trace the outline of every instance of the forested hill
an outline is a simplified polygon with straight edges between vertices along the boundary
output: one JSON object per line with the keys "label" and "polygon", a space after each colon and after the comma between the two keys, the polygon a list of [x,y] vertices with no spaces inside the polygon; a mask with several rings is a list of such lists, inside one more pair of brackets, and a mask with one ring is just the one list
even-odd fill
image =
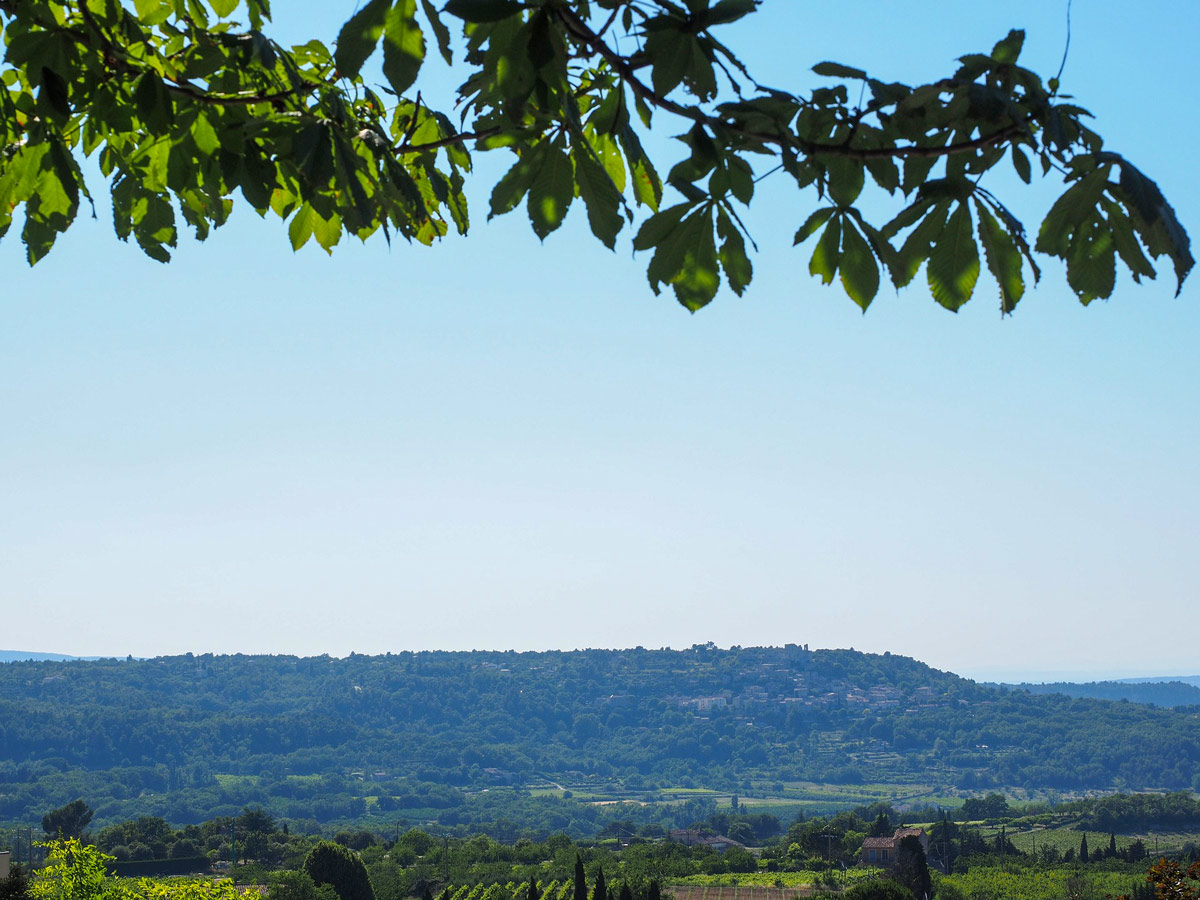
{"label": "forested hill", "polygon": [[1083,697],[1118,701],[1123,700],[1165,707],[1186,706],[1200,704],[1200,687],[1180,681],[1144,682],[1126,682],[1104,681],[1102,682],[1078,683],[1059,682],[1053,683],[1021,683],[1010,687],[1037,694],[1058,693],[1073,697]]}
{"label": "forested hill", "polygon": [[510,788],[591,784],[637,799],[668,787],[712,788],[768,797],[801,780],[829,783],[902,782],[977,789],[1005,786],[1079,788],[1200,788],[1200,706],[1166,709],[986,687],[901,656],[789,647],[719,649],[707,644],[686,650],[591,650],[572,652],[430,652],[332,658],[191,655],[156,659],[10,663],[0,667],[0,821],[23,818],[84,795],[103,819],[150,812],[183,823],[254,800],[288,816],[327,820],[386,810],[424,821],[490,789],[492,800]]}

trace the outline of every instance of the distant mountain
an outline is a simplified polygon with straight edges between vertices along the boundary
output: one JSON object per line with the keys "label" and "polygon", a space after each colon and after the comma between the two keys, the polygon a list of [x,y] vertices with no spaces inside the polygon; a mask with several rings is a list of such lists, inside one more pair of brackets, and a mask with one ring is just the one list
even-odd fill
{"label": "distant mountain", "polygon": [[1163,707],[1174,707],[1200,705],[1200,687],[1190,683],[1181,678],[1161,681],[1146,679],[1081,683],[1062,682],[1044,683],[1026,683],[1004,686],[1036,694],[1062,694],[1069,697],[1131,702]]}
{"label": "distant mountain", "polygon": [[1200,688],[1200,675],[1185,676],[1149,677],[1114,679],[1120,683],[1131,684],[1142,684],[1157,683],[1180,682]]}
{"label": "distant mountain", "polygon": [[64,654],[32,652],[28,651],[0,650],[0,663],[27,661],[69,661],[81,658]]}

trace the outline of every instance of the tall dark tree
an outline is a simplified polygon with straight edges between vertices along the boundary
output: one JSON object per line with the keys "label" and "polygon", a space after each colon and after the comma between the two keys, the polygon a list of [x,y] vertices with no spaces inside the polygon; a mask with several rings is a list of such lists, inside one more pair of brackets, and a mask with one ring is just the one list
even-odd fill
{"label": "tall dark tree", "polygon": [[632,892],[627,881],[623,881],[620,890],[618,900],[633,900]]}
{"label": "tall dark tree", "polygon": [[596,879],[593,890],[592,900],[608,900],[608,893],[602,867],[597,872]]}
{"label": "tall dark tree", "polygon": [[924,847],[920,839],[912,834],[902,837],[897,847],[895,877],[898,882],[910,891],[917,900],[927,900],[932,894],[932,883]]}
{"label": "tall dark tree", "polygon": [[1118,854],[1115,836],[1115,832],[1110,832],[1110,838],[1108,848],[1106,854],[1106,858],[1115,858]]}
{"label": "tall dark tree", "polygon": [[872,824],[869,833],[871,837],[885,837],[893,834],[893,829],[887,813],[881,810]]}
{"label": "tall dark tree", "polygon": [[540,900],[541,894],[535,876],[531,874],[528,885],[527,892],[527,900]]}
{"label": "tall dark tree", "polygon": [[42,827],[47,836],[51,837],[74,838],[81,839],[94,814],[93,810],[80,798],[60,808],[51,811],[45,814],[42,819]]}
{"label": "tall dark tree", "polygon": [[656,879],[652,879],[649,883],[647,900],[661,900],[661,891],[659,883]]}
{"label": "tall dark tree", "polygon": [[1079,852],[1079,861],[1085,863],[1089,862],[1089,853],[1086,835],[1086,832],[1082,837]]}
{"label": "tall dark tree", "polygon": [[574,900],[587,900],[587,888],[586,877],[582,860],[579,854],[577,854],[574,869]]}
{"label": "tall dark tree", "polygon": [[335,842],[321,841],[310,850],[303,863],[303,868],[317,885],[326,884],[331,886],[341,900],[375,900],[372,884],[363,862],[355,852]]}

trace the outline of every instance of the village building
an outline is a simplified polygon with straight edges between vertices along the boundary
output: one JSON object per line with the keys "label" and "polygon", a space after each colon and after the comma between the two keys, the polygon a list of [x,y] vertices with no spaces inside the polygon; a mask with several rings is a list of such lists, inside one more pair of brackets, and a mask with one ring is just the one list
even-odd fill
{"label": "village building", "polygon": [[928,852],[928,836],[924,830],[919,828],[901,828],[896,829],[893,835],[889,837],[867,837],[863,842],[860,852],[860,864],[888,869],[896,865],[897,858],[897,851],[901,840],[906,837],[917,837],[926,853]]}
{"label": "village building", "polygon": [[719,852],[723,852],[732,847],[740,847],[745,848],[743,844],[731,838],[722,835],[708,834],[695,829],[676,829],[668,832],[668,840],[688,846],[695,846],[706,847]]}

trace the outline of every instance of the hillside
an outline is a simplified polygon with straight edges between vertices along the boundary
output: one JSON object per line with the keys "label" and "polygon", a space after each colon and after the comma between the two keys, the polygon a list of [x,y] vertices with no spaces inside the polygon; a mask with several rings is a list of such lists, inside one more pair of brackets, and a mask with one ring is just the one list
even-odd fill
{"label": "hillside", "polygon": [[630,799],[646,805],[631,811],[648,816],[669,791],[726,790],[763,803],[796,800],[801,782],[841,785],[860,793],[881,782],[913,796],[1008,786],[1063,790],[1126,788],[1187,789],[1200,787],[1200,707],[1170,709],[986,687],[905,657],[799,647],[722,649],[699,645],[688,650],[591,650],[572,652],[430,652],[332,658],[191,655],[153,659],[10,663],[0,668],[0,821],[26,819],[82,795],[97,809],[97,822],[149,813],[188,823],[258,802],[287,817],[331,821],[379,814],[446,825],[516,814],[512,804],[545,803],[565,822],[597,813],[587,800]]}

